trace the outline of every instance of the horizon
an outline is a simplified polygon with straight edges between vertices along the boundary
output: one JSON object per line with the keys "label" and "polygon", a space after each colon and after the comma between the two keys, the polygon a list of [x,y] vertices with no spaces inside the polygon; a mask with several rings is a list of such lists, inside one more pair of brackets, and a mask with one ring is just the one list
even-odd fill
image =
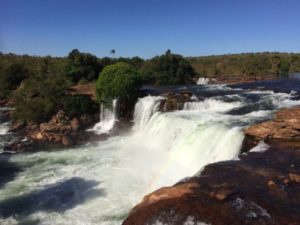
{"label": "horizon", "polygon": [[[161,55],[166,53],[165,52],[170,49],[168,49],[165,51],[161,53],[148,58],[145,58],[137,55],[133,56],[121,56],[115,57],[108,54],[109,55],[103,56],[98,56],[93,54],[93,53],[81,51],[80,49],[75,48],[75,49],[71,49],[67,54],[62,56],[58,56],[47,54],[42,55],[26,54],[20,54],[12,52],[1,52],[0,50],[0,54],[11,54],[19,56],[41,57],[47,57],[49,56],[53,58],[62,58],[67,57],[69,52],[76,49],[79,50],[79,52],[86,54],[90,54],[95,56],[100,59],[105,57],[114,59],[123,58],[131,58],[138,57],[144,60],[149,60],[153,58]],[[300,52],[280,52],[276,51],[272,52],[249,52],[231,53],[217,54],[205,55],[201,55],[189,56],[183,55],[177,52],[173,52],[171,49],[171,53],[174,54],[182,55],[185,58],[192,58],[211,57],[228,56],[241,55],[260,54],[290,54],[299,55],[300,53]]]}
{"label": "horizon", "polygon": [[207,2],[191,0],[187,2],[175,1],[160,2],[156,0],[145,2],[134,0],[124,2],[119,0],[107,2],[100,2],[92,0],[85,1],[79,0],[61,2],[57,0],[41,2],[37,0],[22,1],[18,0],[2,0],[0,11],[0,52],[21,55],[64,57],[73,49],[78,49],[82,52],[88,52],[100,58],[109,57],[111,48],[116,50],[115,58],[136,56],[146,59],[162,54],[168,49],[185,57],[201,57],[219,55],[230,55],[248,53],[276,52],[283,53],[300,53],[300,44],[297,39],[300,35],[300,21],[298,13],[300,2],[296,0],[271,0],[244,2],[233,0],[226,1],[216,0]]}

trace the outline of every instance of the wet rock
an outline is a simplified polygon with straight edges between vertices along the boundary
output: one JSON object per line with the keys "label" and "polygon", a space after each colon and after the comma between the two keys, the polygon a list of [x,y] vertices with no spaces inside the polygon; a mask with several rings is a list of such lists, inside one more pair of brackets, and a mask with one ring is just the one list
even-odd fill
{"label": "wet rock", "polygon": [[3,99],[1,100],[0,101],[0,106],[3,106],[8,104],[8,100],[7,99]]}
{"label": "wet rock", "polygon": [[240,225],[248,224],[255,225],[263,225],[300,224],[300,183],[293,182],[293,185],[287,185],[282,181],[289,177],[296,178],[300,171],[300,167],[290,167],[296,161],[300,161],[300,148],[289,147],[276,144],[275,146],[271,146],[269,150],[260,153],[254,152],[242,155],[240,161],[231,161],[215,163],[207,166],[200,176],[189,178],[171,187],[162,188],[146,196],[140,204],[133,208],[128,217],[122,224],[126,225],[167,224],[184,224],[191,218],[193,218],[193,224],[204,222],[208,224],[219,225],[229,224]]}
{"label": "wet rock", "polygon": [[9,128],[9,132],[16,132],[21,130],[25,128],[26,124],[26,122],[22,121],[23,122],[18,122],[14,123],[10,129]]}
{"label": "wet rock", "polygon": [[162,95],[166,98],[165,99],[161,101],[160,107],[160,111],[164,112],[178,110],[182,110],[184,106],[184,102],[185,103],[192,100],[191,99],[192,93],[190,92],[182,92],[179,94],[175,94],[171,92],[169,92]]}
{"label": "wet rock", "polygon": [[294,107],[296,108],[291,108],[279,110],[275,115],[274,120],[265,122],[251,126],[245,130],[245,137],[242,152],[246,151],[257,145],[261,140],[267,141],[273,139],[283,140],[300,139],[300,107]]}

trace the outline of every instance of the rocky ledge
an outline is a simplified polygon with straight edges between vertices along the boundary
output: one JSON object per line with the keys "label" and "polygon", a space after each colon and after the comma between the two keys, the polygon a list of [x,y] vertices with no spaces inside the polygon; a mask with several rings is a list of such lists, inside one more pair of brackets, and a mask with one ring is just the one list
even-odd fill
{"label": "rocky ledge", "polygon": [[293,140],[300,140],[300,107],[295,107],[293,108],[289,108],[278,111],[275,115],[273,120],[268,121],[252,126],[245,130],[245,137],[242,151],[246,151],[251,148],[257,145],[261,141],[263,140],[268,143],[269,141],[276,140],[286,140],[284,141]]}
{"label": "rocky ledge", "polygon": [[300,113],[300,107],[291,109],[284,109],[278,112],[273,121],[268,121],[251,127],[246,130],[246,139],[251,140],[251,145],[245,146],[244,150],[264,139],[270,145],[269,149],[263,152],[251,152],[243,153],[238,161],[229,161],[216,163],[206,166],[200,176],[188,178],[170,187],[164,187],[144,197],[141,203],[132,209],[128,217],[122,224],[127,225],[176,224],[202,225],[206,224],[217,225],[229,224],[234,225],[250,224],[261,225],[296,225],[300,224],[300,144],[297,125]]}

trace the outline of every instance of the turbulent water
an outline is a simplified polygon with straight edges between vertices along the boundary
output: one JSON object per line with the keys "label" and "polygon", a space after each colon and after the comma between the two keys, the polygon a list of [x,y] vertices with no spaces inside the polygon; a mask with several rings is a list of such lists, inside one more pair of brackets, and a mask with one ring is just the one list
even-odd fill
{"label": "turbulent water", "polygon": [[114,99],[112,103],[112,108],[108,108],[102,103],[100,107],[100,122],[96,124],[95,125],[90,131],[93,131],[98,134],[107,133],[109,133],[113,128],[117,120],[116,115],[117,103],[117,99]]}
{"label": "turbulent water", "polygon": [[204,85],[209,83],[209,78],[201,77],[199,79],[198,77],[197,84],[198,85]]}
{"label": "turbulent water", "polygon": [[[300,101],[295,98],[298,93],[275,93],[271,91],[245,91],[238,89],[233,89],[223,86],[208,86],[194,87],[194,102],[185,103],[183,110],[163,113],[159,111],[160,102],[164,97],[155,96],[149,96],[139,99],[136,105],[132,130],[122,135],[111,137],[107,140],[96,143],[92,143],[72,149],[7,156],[1,156],[1,164],[13,169],[12,174],[6,174],[6,180],[0,183],[0,224],[86,225],[99,224],[121,224],[131,207],[138,203],[144,195],[162,186],[171,185],[188,176],[199,174],[204,166],[213,162],[232,159],[238,159],[238,155],[244,136],[242,130],[247,125],[270,118],[276,109],[287,106],[300,105]],[[102,126],[98,127],[97,132],[107,132],[112,128],[100,130],[104,127],[103,122],[108,123],[116,119],[113,109],[102,120]],[[2,134],[7,131],[5,126],[1,130]]]}

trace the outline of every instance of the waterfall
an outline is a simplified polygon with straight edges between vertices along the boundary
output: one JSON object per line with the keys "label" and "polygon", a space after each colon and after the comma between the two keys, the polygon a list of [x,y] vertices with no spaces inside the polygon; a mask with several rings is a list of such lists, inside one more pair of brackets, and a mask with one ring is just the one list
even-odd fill
{"label": "waterfall", "polygon": [[111,132],[117,120],[117,115],[116,111],[117,107],[117,99],[114,99],[112,102],[112,109],[105,107],[106,106],[102,103],[101,102],[100,111],[100,122],[97,123],[91,130],[98,134],[107,133]]}
{"label": "waterfall", "polygon": [[183,110],[194,111],[212,111],[225,112],[238,107],[242,106],[242,103],[238,101],[232,102],[226,102],[219,100],[211,98],[207,99],[203,100],[205,101],[186,102],[184,105]]}
{"label": "waterfall", "polygon": [[197,85],[203,85],[208,84],[210,80],[208,79],[210,78],[203,77],[199,77],[197,83]]}
{"label": "waterfall", "polygon": [[148,97],[140,98],[138,101],[135,106],[134,117],[135,128],[140,128],[145,127],[145,126],[148,122],[154,113],[158,111],[159,109],[160,103],[164,98],[160,96],[154,97],[150,96],[146,96]]}
{"label": "waterfall", "polygon": [[[233,108],[238,107],[242,104],[238,102],[228,103],[213,99],[208,99],[202,102],[194,102],[186,103],[185,110],[181,110],[170,112],[159,112],[159,103],[162,98],[148,96],[138,100],[136,104],[134,116],[134,132],[127,143],[132,155],[135,155],[135,159],[147,157],[147,161],[143,163],[140,169],[144,171],[153,170],[153,177],[148,185],[149,191],[151,191],[162,186],[171,185],[184,177],[197,174],[201,168],[210,163],[217,161],[232,159],[237,157],[244,136],[240,127],[233,127],[221,122],[227,116],[221,113]],[[197,110],[202,110],[199,115]]]}
{"label": "waterfall", "polygon": [[[188,176],[198,175],[207,164],[225,160],[237,159],[244,136],[242,128],[249,125],[269,118],[276,109],[287,106],[300,105],[300,101],[292,98],[291,94],[252,91],[237,93],[238,97],[228,94],[222,94],[199,101],[193,96],[193,102],[185,103],[184,110],[176,110],[169,112],[159,112],[160,102],[165,98],[154,96],[147,96],[138,100],[135,107],[134,118],[134,125],[132,130],[121,135],[113,136],[101,141],[76,147],[71,150],[33,152],[29,154],[1,155],[7,158],[8,165],[19,167],[23,170],[16,173],[12,179],[0,188],[0,200],[3,204],[3,209],[9,217],[0,215],[0,224],[6,225],[31,224],[36,222],[40,224],[80,225],[84,224],[95,225],[114,225],[121,224],[124,217],[134,205],[140,201],[146,194],[164,186],[170,186]],[[111,131],[117,119],[116,115],[117,101],[114,100],[112,109],[106,109],[102,104],[100,117],[101,121],[93,128],[100,133]],[[250,104],[269,106],[266,108],[251,107],[238,114],[227,113],[229,109],[240,109]],[[0,144],[6,141],[7,134],[1,135],[0,131]],[[197,95],[203,97],[202,93],[209,90],[199,88]],[[26,207],[19,204],[21,199],[25,199]],[[252,151],[264,150],[265,146],[260,146]],[[226,88],[213,86],[209,88]],[[15,211],[8,207],[16,207]]]}

